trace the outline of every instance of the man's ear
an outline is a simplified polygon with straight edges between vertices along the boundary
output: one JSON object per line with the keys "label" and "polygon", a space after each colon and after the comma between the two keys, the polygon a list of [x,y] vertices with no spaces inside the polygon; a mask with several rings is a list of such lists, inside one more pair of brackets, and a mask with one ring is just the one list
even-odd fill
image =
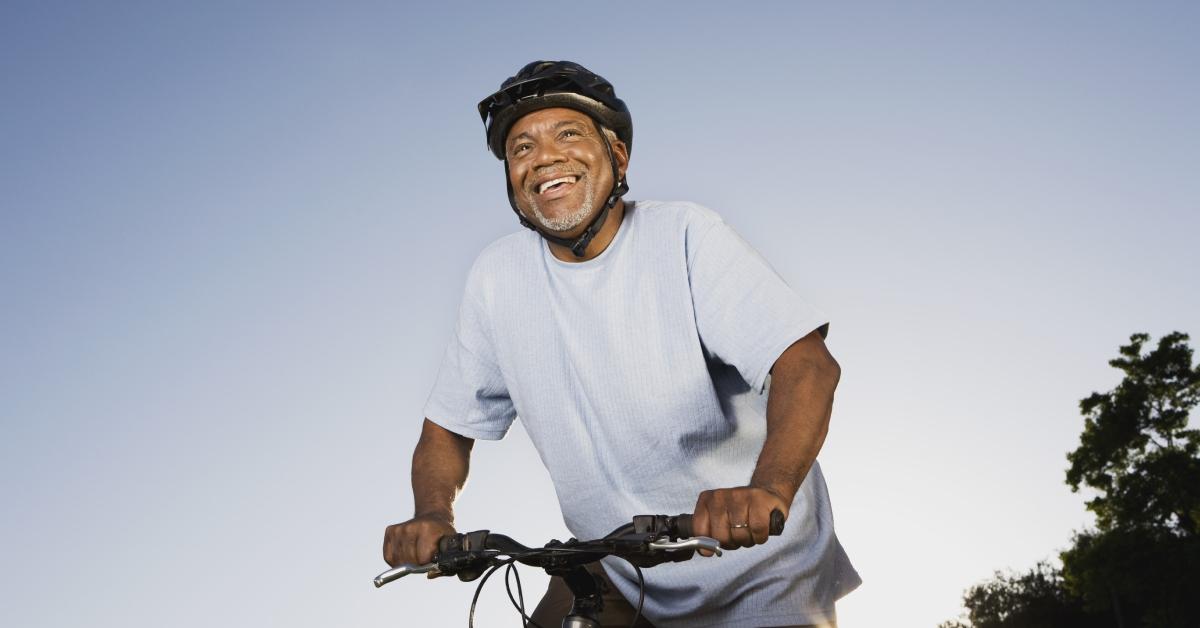
{"label": "man's ear", "polygon": [[629,160],[629,152],[625,143],[619,140],[617,140],[611,143],[613,156],[616,162],[617,168],[622,180],[625,176]]}

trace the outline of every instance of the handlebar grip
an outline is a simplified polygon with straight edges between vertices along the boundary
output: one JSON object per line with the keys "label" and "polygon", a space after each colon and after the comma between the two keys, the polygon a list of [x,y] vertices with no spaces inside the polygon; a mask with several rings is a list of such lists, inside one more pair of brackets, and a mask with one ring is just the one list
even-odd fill
{"label": "handlebar grip", "polygon": [[442,555],[453,552],[472,551],[477,551],[485,548],[490,532],[489,530],[479,530],[466,533],[458,533],[442,536],[437,543],[437,551],[438,555]]}
{"label": "handlebar grip", "polygon": [[691,514],[681,514],[675,517],[674,527],[677,538],[689,538],[695,536],[692,529],[693,515]]}
{"label": "handlebar grip", "polygon": [[785,525],[785,515],[778,509],[773,509],[770,515],[769,528],[769,535],[774,536],[778,536],[783,533]]}
{"label": "handlebar grip", "polygon": [[[675,530],[678,537],[682,538],[686,538],[695,536],[693,529],[693,514],[680,514],[675,519]],[[784,530],[785,524],[785,515],[778,509],[773,509],[770,515],[769,528],[769,536],[780,536]]]}

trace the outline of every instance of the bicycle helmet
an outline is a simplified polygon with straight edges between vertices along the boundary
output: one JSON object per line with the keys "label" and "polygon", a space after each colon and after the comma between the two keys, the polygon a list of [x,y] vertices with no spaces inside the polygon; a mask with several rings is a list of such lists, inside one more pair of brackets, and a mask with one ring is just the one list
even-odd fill
{"label": "bicycle helmet", "polygon": [[566,61],[536,61],[526,65],[515,75],[505,80],[499,90],[480,102],[477,109],[485,126],[485,133],[489,150],[505,163],[505,176],[510,204],[523,226],[536,231],[549,241],[568,247],[576,257],[583,257],[588,245],[619,198],[628,191],[627,181],[620,174],[608,139],[601,134],[612,168],[614,185],[604,206],[578,238],[567,239],[548,232],[529,221],[519,210],[511,184],[505,146],[508,133],[515,122],[523,116],[541,109],[563,107],[580,111],[593,119],[597,126],[610,128],[631,152],[633,131],[630,113],[624,102],[616,96],[612,84],[577,63]]}

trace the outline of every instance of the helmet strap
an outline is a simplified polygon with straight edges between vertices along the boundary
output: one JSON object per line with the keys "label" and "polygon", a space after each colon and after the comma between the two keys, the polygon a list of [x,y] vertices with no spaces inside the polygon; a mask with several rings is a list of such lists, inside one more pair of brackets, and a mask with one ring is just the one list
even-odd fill
{"label": "helmet strap", "polygon": [[564,238],[548,232],[530,221],[520,210],[517,204],[511,181],[508,160],[504,159],[505,177],[508,197],[511,207],[518,216],[521,225],[538,233],[548,241],[570,249],[574,256],[581,259],[585,257],[587,248],[605,222],[610,211],[616,203],[629,189],[626,180],[620,175],[609,140],[601,132],[601,138],[605,146],[612,170],[614,185],[603,207],[590,222],[582,234],[575,238]]}

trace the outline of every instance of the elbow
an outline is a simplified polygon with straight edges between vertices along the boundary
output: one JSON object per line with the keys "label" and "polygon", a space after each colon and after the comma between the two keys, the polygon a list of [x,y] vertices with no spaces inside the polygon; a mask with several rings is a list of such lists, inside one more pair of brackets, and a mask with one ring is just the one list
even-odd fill
{"label": "elbow", "polygon": [[811,335],[793,346],[804,351],[797,352],[796,357],[802,371],[826,387],[832,392],[840,382],[842,371],[840,364],[829,351],[823,341]]}
{"label": "elbow", "polygon": [[823,340],[812,339],[810,334],[811,344],[807,356],[808,369],[813,376],[818,381],[832,393],[840,381],[842,372],[840,364],[829,351]]}
{"label": "elbow", "polygon": [[840,365],[834,357],[826,352],[827,359],[824,365],[820,369],[825,379],[828,383],[831,391],[835,390],[841,378],[842,371]]}

